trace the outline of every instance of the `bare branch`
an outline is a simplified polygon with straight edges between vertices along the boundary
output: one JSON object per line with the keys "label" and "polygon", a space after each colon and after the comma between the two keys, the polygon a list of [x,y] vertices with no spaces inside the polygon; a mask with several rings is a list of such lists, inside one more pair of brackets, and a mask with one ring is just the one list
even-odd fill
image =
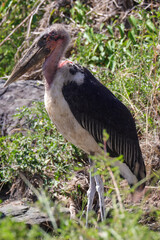
{"label": "bare branch", "polygon": [[31,17],[37,12],[39,8],[43,3],[44,2],[46,1],[42,0],[39,4],[26,18],[12,31],[0,44],[1,47],[8,39],[9,41],[9,39],[16,30],[20,27]]}

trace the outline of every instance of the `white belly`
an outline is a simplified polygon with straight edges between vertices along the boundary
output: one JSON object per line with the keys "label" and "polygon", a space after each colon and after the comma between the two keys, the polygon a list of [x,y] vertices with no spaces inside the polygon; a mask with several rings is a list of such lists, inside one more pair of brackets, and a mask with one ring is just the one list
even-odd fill
{"label": "white belly", "polygon": [[77,121],[73,115],[70,109],[68,104],[64,98],[61,89],[56,88],[52,87],[51,89],[47,90],[46,89],[44,101],[45,101],[45,106],[50,118],[56,126],[58,131],[64,136],[67,140],[83,150],[84,151],[89,154],[93,153],[96,154],[100,154],[101,150],[101,149],[92,136],[83,128],[81,126]]}

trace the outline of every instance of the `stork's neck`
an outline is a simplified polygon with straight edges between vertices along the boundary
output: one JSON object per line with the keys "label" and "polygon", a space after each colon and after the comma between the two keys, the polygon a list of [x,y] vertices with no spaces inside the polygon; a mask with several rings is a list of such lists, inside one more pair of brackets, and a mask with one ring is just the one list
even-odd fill
{"label": "stork's neck", "polygon": [[67,48],[67,43],[63,42],[65,41],[60,39],[57,44],[55,49],[52,52],[46,59],[43,65],[43,72],[46,82],[46,87],[49,88],[54,80],[55,75],[58,68],[59,63],[64,53],[66,46]]}

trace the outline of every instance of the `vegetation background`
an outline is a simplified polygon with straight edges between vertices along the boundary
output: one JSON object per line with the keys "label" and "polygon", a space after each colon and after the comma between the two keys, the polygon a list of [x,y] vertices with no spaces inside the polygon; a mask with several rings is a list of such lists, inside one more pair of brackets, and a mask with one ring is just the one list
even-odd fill
{"label": "vegetation background", "polygon": [[[51,227],[44,231],[40,226],[34,225],[29,228],[25,222],[18,223],[10,218],[1,218],[0,223],[1,234],[0,239],[77,239],[81,240],[108,239],[115,239],[119,240],[126,239],[160,239],[160,123],[160,92],[160,34],[159,30],[160,24],[160,1],[147,1],[138,0],[132,1],[118,0],[68,1],[20,0],[8,0],[0,2],[0,26],[1,30],[0,39],[0,77],[6,79],[11,72],[15,64],[30,45],[36,35],[53,23],[64,23],[72,35],[72,41],[66,54],[67,58],[89,68],[97,78],[115,94],[131,111],[136,121],[138,134],[147,170],[147,184],[148,192],[142,202],[133,206],[128,197],[130,191],[126,183],[120,179],[117,173],[117,169],[112,169],[115,178],[114,182],[104,166],[111,164],[103,157],[97,161],[100,173],[104,175],[106,204],[108,217],[104,223],[98,223],[94,212],[90,215],[91,227],[86,230],[85,225],[86,192],[88,185],[88,172],[86,155],[74,146],[66,142],[51,123],[45,111],[43,103],[36,103],[30,108],[24,107],[17,111],[16,118],[25,120],[22,125],[17,127],[21,130],[5,137],[1,131],[0,144],[0,171],[1,189],[10,189],[10,198],[26,198],[38,205],[41,211],[45,211],[50,220]],[[23,79],[32,79],[39,80],[43,79],[40,66],[25,75]],[[118,186],[120,200],[117,200],[117,193],[115,189],[115,181]],[[74,220],[70,219],[69,210]]]}

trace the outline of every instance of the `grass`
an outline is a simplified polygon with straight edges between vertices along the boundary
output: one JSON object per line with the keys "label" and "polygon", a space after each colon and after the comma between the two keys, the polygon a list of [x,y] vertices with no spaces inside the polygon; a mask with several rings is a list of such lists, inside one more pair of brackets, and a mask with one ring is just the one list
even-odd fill
{"label": "grass", "polygon": [[1,234],[0,239],[3,240],[8,240],[6,239],[15,240],[20,240],[24,239],[26,240],[43,239],[50,239],[47,237],[45,238],[46,234],[44,233],[43,232],[39,227],[35,225],[31,230],[30,229],[29,231],[25,223],[21,223],[15,222],[9,218],[5,218],[2,222],[2,219],[0,222]]}
{"label": "grass", "polygon": [[[65,9],[60,9],[63,13],[67,12],[67,22],[70,23],[69,18],[81,30],[76,40],[74,49],[72,51],[72,60],[88,67],[125,105],[129,107],[136,120],[138,133],[140,139],[152,136],[153,143],[155,143],[153,138],[157,135],[160,128],[158,118],[160,111],[160,106],[158,105],[160,80],[159,36],[160,14],[159,9],[149,12],[140,10],[129,17],[130,29],[126,30],[123,23],[118,24],[116,20],[110,25],[102,24],[97,31],[91,23],[91,13],[89,7],[77,1],[71,10]],[[29,172],[32,177],[35,174],[39,174],[43,180],[42,187],[48,191],[52,188],[52,199],[58,194],[68,197],[68,193],[64,188],[72,177],[72,173],[77,170],[83,170],[85,165],[85,155],[77,148],[64,140],[63,136],[56,131],[44,109],[43,103],[39,103],[30,108],[22,107],[15,117],[26,119],[24,126],[18,126],[21,132],[0,138],[0,158],[1,162],[0,171],[0,177],[1,183],[10,183],[10,186],[21,172]],[[39,205],[49,216],[52,221],[53,231],[49,233],[45,233],[39,226],[33,226],[30,230],[25,223],[17,223],[8,218],[0,220],[1,233],[0,240],[13,239],[63,239],[82,240],[107,239],[111,240],[134,239],[145,240],[153,239],[158,240],[160,236],[159,232],[154,232],[142,223],[145,214],[144,209],[141,209],[143,205],[135,207],[131,206],[123,207],[123,212],[116,202],[116,195],[113,190],[115,186],[109,178],[110,177],[105,168],[107,159],[101,158],[98,162],[98,170],[104,175],[106,186],[109,186],[106,195],[112,197],[112,209],[109,209],[109,216],[104,223],[98,223],[93,213],[91,213],[90,220],[91,228],[85,229],[84,212],[79,210],[75,220],[71,220],[68,215],[61,211],[61,203],[57,207],[54,201],[52,203],[55,208],[53,219],[50,214],[51,212],[50,202],[39,188],[34,192],[39,200]],[[9,73],[12,67],[11,66],[5,70],[5,66],[11,61],[15,52],[15,48],[10,49],[4,44],[2,49],[3,53],[8,55],[8,59],[3,59],[1,67],[3,75]],[[77,203],[81,193],[82,201],[80,205],[84,210],[86,203],[86,196],[82,194],[80,185],[79,190],[75,189],[69,194]],[[160,222],[160,211],[151,207],[151,211],[147,217],[151,219],[150,221]],[[115,175],[116,182],[120,191],[120,197],[126,196],[129,192],[122,189],[120,185],[120,180],[117,173],[117,169],[112,169]],[[25,35],[17,32],[13,39],[19,46]],[[154,186],[160,187],[160,180],[158,170],[155,174]],[[61,21],[60,17],[53,17],[53,22]],[[11,26],[14,18],[11,14],[10,19]],[[21,5],[16,4],[16,9],[21,9]],[[34,28],[37,21],[35,18],[32,27]],[[1,8],[1,12],[5,15],[5,11]],[[34,2],[30,1],[32,7]],[[62,189],[59,185],[63,185]]]}
{"label": "grass", "polygon": [[[74,159],[80,159],[83,155],[76,147],[65,141],[63,137],[56,130],[55,126],[53,126],[44,108],[44,104],[39,102],[35,104],[32,108],[27,108],[25,107],[19,110],[15,117],[21,119],[25,119],[25,126],[19,126],[22,132],[17,133],[10,136],[0,138],[1,162],[3,166],[0,170],[1,181],[6,181],[4,182],[12,181],[13,178],[16,177],[19,171],[28,171],[34,174],[37,172],[42,176],[46,178],[46,177],[52,175],[48,178],[52,183],[56,185],[56,180],[63,178],[65,173],[71,170],[73,163]],[[81,167],[82,163],[77,161],[78,166]],[[54,177],[55,183],[50,179]]]}

